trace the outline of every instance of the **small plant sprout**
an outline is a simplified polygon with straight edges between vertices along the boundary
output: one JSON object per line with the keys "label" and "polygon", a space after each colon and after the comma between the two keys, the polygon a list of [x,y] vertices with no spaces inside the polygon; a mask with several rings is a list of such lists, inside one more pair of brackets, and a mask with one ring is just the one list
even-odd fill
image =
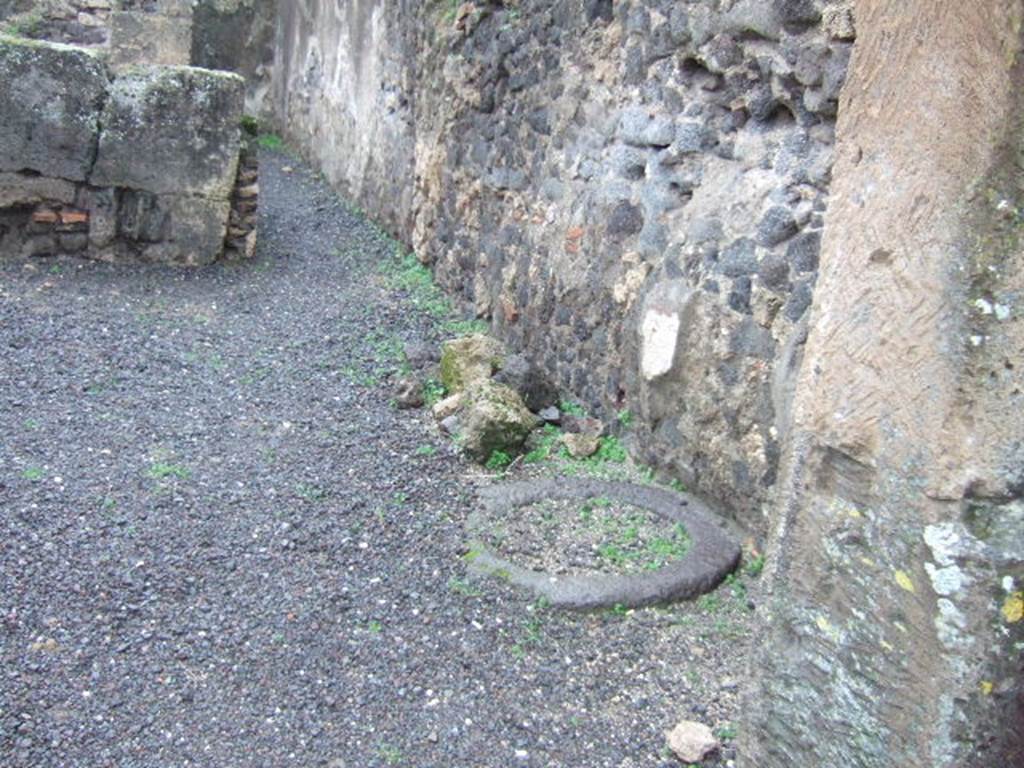
{"label": "small plant sprout", "polygon": [[765,556],[762,554],[758,554],[751,558],[745,563],[744,568],[746,575],[752,578],[757,578],[762,573],[765,563]]}
{"label": "small plant sprout", "polygon": [[424,402],[427,407],[431,407],[445,397],[447,393],[445,387],[438,381],[434,379],[430,379],[423,384],[423,394]]}
{"label": "small plant sprout", "polygon": [[157,480],[164,480],[171,479],[186,480],[191,477],[191,470],[182,465],[163,462],[154,462],[147,471],[147,475],[151,478]]}
{"label": "small plant sprout", "polygon": [[563,413],[573,416],[582,417],[586,416],[586,410],[579,404],[572,401],[562,401],[559,406],[559,410]]}
{"label": "small plant sprout", "polygon": [[279,152],[285,150],[285,143],[281,137],[272,133],[264,133],[258,137],[257,142],[262,149]]}
{"label": "small plant sprout", "polygon": [[483,592],[474,584],[464,579],[454,577],[449,580],[448,585],[450,590],[458,594],[468,597],[479,597]]}
{"label": "small plant sprout", "polygon": [[403,762],[404,756],[401,750],[397,747],[390,744],[383,743],[378,747],[378,752],[383,761],[390,766],[398,765]]}
{"label": "small plant sprout", "polygon": [[486,468],[493,471],[503,471],[512,463],[513,459],[507,452],[500,450],[496,450],[492,452],[485,465]]}

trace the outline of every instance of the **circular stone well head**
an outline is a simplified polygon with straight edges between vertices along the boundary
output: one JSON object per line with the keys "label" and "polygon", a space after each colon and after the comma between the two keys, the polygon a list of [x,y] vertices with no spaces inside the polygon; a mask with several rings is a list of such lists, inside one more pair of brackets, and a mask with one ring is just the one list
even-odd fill
{"label": "circular stone well head", "polygon": [[473,573],[500,577],[528,589],[556,606],[575,609],[637,607],[694,598],[713,589],[739,564],[741,549],[718,525],[709,509],[696,498],[660,488],[586,478],[547,478],[493,486],[481,492],[483,508],[469,517],[470,568]]}

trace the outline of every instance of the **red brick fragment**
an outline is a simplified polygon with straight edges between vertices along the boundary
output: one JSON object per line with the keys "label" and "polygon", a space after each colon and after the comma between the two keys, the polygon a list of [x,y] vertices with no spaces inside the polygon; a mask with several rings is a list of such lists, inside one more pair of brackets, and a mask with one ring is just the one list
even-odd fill
{"label": "red brick fragment", "polygon": [[60,220],[62,224],[83,224],[89,222],[89,213],[86,211],[72,209],[70,210],[62,210],[60,213]]}
{"label": "red brick fragment", "polygon": [[53,210],[46,208],[41,208],[34,211],[31,218],[34,223],[52,224],[58,222],[58,214]]}

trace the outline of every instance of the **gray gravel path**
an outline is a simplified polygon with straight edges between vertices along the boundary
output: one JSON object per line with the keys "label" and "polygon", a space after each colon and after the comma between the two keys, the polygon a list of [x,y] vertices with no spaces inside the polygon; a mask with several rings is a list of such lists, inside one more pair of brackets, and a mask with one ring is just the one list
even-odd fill
{"label": "gray gravel path", "polygon": [[390,256],[391,245],[297,163],[273,154],[263,160],[261,244],[257,261],[190,272],[63,261],[0,261],[0,761],[5,768],[348,767],[405,765],[421,768],[525,766],[579,768],[676,765],[663,754],[663,733],[684,716],[729,731],[753,614],[741,584],[700,603],[670,610],[582,615],[554,613],[504,586],[479,588],[465,580],[463,521],[472,508],[478,474],[437,435],[425,414],[396,412],[388,403],[395,341],[437,341],[436,323],[381,285],[374,264]]}

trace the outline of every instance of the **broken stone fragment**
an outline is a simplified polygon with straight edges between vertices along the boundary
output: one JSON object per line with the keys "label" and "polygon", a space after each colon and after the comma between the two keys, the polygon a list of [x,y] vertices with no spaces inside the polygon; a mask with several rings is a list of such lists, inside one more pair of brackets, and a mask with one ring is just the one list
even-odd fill
{"label": "broken stone fragment", "polygon": [[561,411],[556,407],[552,406],[539,410],[538,415],[544,422],[552,424],[559,424],[562,419]]}
{"label": "broken stone fragment", "polygon": [[482,334],[474,335],[448,341],[443,344],[440,365],[441,380],[447,391],[451,393],[462,392],[473,383],[489,379],[501,366],[506,354],[505,346],[492,337]]}
{"label": "broken stone fragment", "polygon": [[456,393],[436,403],[432,408],[432,414],[436,420],[440,422],[445,420],[461,410],[464,398],[464,393]]}
{"label": "broken stone fragment", "polygon": [[420,381],[415,376],[406,376],[399,379],[395,386],[394,394],[396,406],[400,409],[408,409],[419,408],[424,404],[423,387]]}
{"label": "broken stone fragment", "polygon": [[504,385],[486,379],[477,381],[465,391],[464,408],[460,415],[462,448],[477,461],[487,461],[494,451],[514,452],[518,450],[532,431],[539,426],[540,421],[524,404],[518,393]]}
{"label": "broken stone fragment", "polygon": [[710,728],[700,723],[689,721],[682,721],[672,731],[666,734],[668,746],[679,759],[688,764],[699,763],[718,749],[719,745]]}
{"label": "broken stone fragment", "polygon": [[436,362],[439,358],[435,347],[422,341],[412,341],[404,345],[404,354],[407,361],[414,369],[423,369]]}
{"label": "broken stone fragment", "polygon": [[603,422],[593,417],[576,415],[564,412],[561,416],[561,424],[564,431],[568,433],[575,433],[588,435],[599,437],[604,433],[605,429]]}
{"label": "broken stone fragment", "polygon": [[595,434],[577,433],[566,433],[561,436],[561,441],[571,456],[577,459],[583,459],[594,455],[600,447],[601,438]]}
{"label": "broken stone fragment", "polygon": [[453,436],[458,435],[460,430],[460,421],[457,415],[451,415],[441,421],[439,426],[444,433]]}

